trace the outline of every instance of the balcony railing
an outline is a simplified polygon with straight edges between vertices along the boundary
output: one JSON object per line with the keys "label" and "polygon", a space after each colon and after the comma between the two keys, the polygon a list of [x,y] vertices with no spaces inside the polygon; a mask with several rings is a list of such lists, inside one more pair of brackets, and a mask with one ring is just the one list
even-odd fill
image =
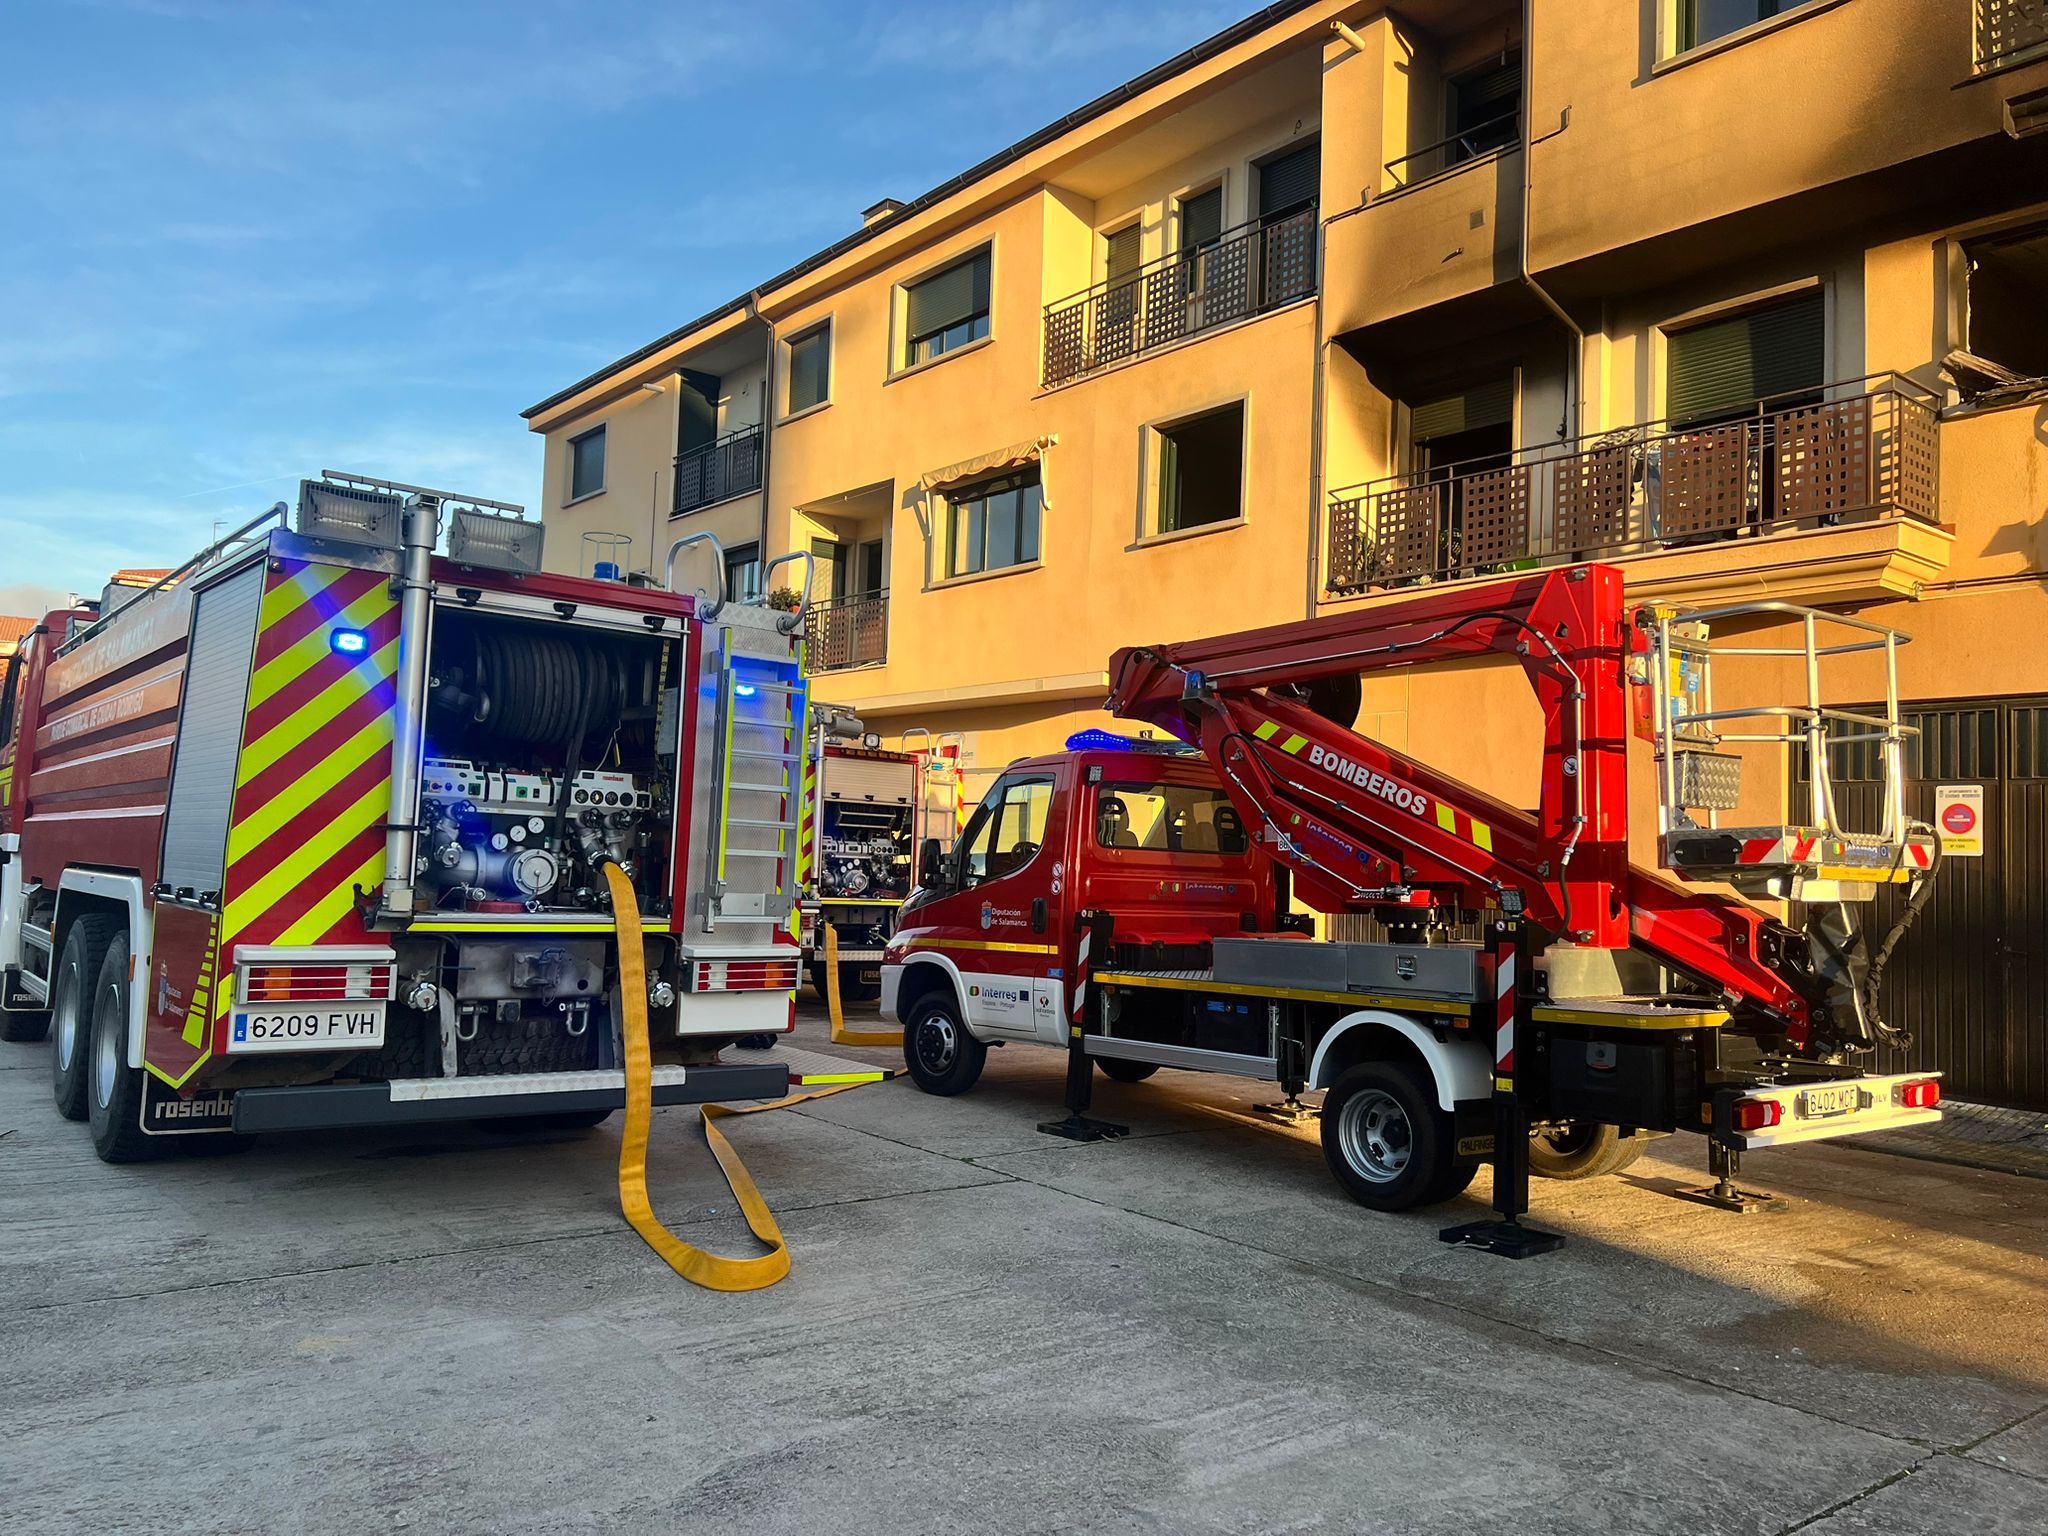
{"label": "balcony railing", "polygon": [[1780,396],[1760,401],[1746,416],[1694,428],[1652,422],[1531,451],[1439,466],[1331,492],[1326,587],[1336,594],[1534,568],[1540,565],[1704,545],[1792,527],[1819,527],[1900,515],[1935,522],[1938,472],[1937,397],[1893,374],[1808,391],[1795,404]]}
{"label": "balcony railing", "polygon": [[1981,71],[2000,68],[2036,51],[2048,49],[2048,0],[1975,0],[1975,51],[1977,68]]}
{"label": "balcony railing", "polygon": [[881,593],[832,599],[812,604],[807,613],[806,669],[811,675],[884,662],[887,654],[888,593]]}
{"label": "balcony railing", "polygon": [[1405,188],[1486,154],[1516,146],[1520,139],[1519,112],[1516,108],[1494,118],[1467,128],[1385,164],[1384,168],[1396,188]]}
{"label": "balcony railing", "polygon": [[1051,387],[1196,334],[1279,307],[1312,294],[1316,287],[1316,207],[1311,205],[1289,215],[1239,226],[1200,249],[1175,253],[1142,266],[1136,271],[1047,305],[1044,319],[1044,385]]}
{"label": "balcony railing", "polygon": [[703,447],[678,455],[675,461],[673,513],[677,515],[761,488],[763,465],[763,431],[758,425],[739,429]]}

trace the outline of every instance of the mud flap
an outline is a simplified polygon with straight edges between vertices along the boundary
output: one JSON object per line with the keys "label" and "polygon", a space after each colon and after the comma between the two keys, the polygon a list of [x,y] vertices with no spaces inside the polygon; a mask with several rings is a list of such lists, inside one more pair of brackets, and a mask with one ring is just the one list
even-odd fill
{"label": "mud flap", "polygon": [[146,1134],[155,1136],[208,1134],[232,1131],[234,1093],[223,1090],[207,1090],[185,1097],[151,1073],[144,1072],[140,1106],[140,1129]]}

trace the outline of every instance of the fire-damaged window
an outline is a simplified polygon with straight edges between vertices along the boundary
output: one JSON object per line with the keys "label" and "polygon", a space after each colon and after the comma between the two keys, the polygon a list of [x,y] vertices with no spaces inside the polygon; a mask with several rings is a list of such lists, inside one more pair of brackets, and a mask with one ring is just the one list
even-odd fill
{"label": "fire-damaged window", "polygon": [[1096,801],[1096,840],[1099,847],[1110,850],[1152,850],[1177,854],[1244,855],[1250,846],[1241,816],[1219,788],[1158,783],[1107,783],[1099,789]]}
{"label": "fire-damaged window", "polygon": [[2048,377],[2048,288],[2048,226],[2037,226],[1966,244],[1968,264],[1968,352],[2025,378]]}

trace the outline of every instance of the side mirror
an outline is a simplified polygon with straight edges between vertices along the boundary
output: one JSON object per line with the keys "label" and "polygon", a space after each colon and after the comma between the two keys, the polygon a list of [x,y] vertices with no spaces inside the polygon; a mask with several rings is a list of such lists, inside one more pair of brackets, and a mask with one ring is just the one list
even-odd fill
{"label": "side mirror", "polygon": [[926,838],[921,845],[919,860],[919,885],[926,887],[938,886],[943,871],[944,855],[938,838]]}

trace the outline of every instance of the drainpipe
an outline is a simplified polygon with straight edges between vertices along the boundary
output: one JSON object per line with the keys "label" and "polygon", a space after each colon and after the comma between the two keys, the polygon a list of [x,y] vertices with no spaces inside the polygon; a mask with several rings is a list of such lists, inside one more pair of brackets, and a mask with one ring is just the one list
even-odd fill
{"label": "drainpipe", "polygon": [[381,903],[384,912],[408,916],[414,909],[414,872],[431,584],[431,560],[438,533],[439,498],[414,495],[405,505],[398,584],[401,596],[401,623],[387,823],[386,864]]}
{"label": "drainpipe", "polygon": [[1326,371],[1328,365],[1327,312],[1320,287],[1326,272],[1327,228],[1319,201],[1316,237],[1316,334],[1312,374],[1309,546],[1308,550],[1305,618],[1315,619],[1322,585],[1321,576],[1326,536],[1324,470]]}
{"label": "drainpipe", "polygon": [[1522,124],[1524,163],[1518,263],[1519,279],[1567,329],[1573,338],[1566,377],[1566,414],[1559,436],[1561,441],[1576,437],[1583,424],[1580,420],[1584,333],[1582,328],[1531,273],[1529,234],[1533,213],[1533,89],[1533,16],[1535,0],[1522,0],[1522,46],[1524,69]]}

